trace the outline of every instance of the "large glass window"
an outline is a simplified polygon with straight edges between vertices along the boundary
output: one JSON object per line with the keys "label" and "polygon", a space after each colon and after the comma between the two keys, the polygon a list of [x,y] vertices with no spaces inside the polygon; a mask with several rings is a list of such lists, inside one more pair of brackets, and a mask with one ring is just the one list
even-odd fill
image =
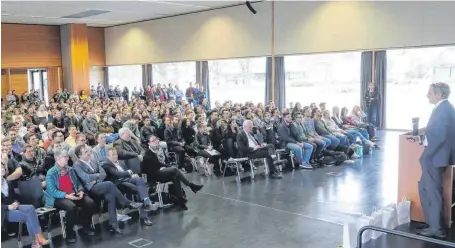
{"label": "large glass window", "polygon": [[[455,46],[449,47],[437,47],[387,50],[387,74],[386,127],[390,129],[399,129],[412,130],[411,118],[416,117],[420,118],[419,127],[425,127],[433,108],[429,103],[426,97],[429,85],[436,82],[444,82],[449,84],[454,91],[455,87]],[[453,104],[455,101],[455,94],[451,94],[449,99]]]}
{"label": "large glass window", "polygon": [[223,102],[227,100],[231,100],[236,103],[243,103],[247,101],[251,101],[255,103],[263,102],[265,98],[265,84],[266,60],[265,56],[260,58],[230,59],[226,60],[208,61],[210,80],[210,85],[211,103],[213,107],[215,101]]}
{"label": "large glass window", "polygon": [[153,64],[152,71],[153,80],[154,84],[158,84],[158,83],[167,85],[170,83],[173,85],[178,85],[183,92],[189,86],[189,82],[193,82],[194,85],[196,81],[196,66],[195,62],[180,62],[178,63],[171,63]]}
{"label": "large glass window", "polygon": [[285,59],[286,81],[286,99],[288,106],[292,103],[301,102],[303,106],[308,105],[313,102],[317,103],[326,102],[329,110],[334,106],[347,107],[350,109],[355,105],[359,105],[360,101],[360,76],[361,56],[361,52],[346,52],[342,53],[338,53],[286,56]]}
{"label": "large glass window", "polygon": [[142,86],[142,65],[126,65],[124,66],[111,66],[108,68],[109,84],[115,87],[119,85],[122,91],[125,86],[128,87],[130,96],[135,86],[139,90]]}

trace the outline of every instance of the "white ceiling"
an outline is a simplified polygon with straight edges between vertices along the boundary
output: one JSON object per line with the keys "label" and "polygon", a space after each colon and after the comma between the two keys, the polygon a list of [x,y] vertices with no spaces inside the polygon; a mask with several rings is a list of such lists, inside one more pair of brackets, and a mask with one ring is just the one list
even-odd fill
{"label": "white ceiling", "polygon": [[[104,27],[170,16],[228,6],[244,3],[244,1],[170,1],[163,0],[161,1],[147,0],[115,1],[23,1],[3,0],[1,3],[1,23],[8,23],[36,24],[55,25],[61,25],[71,23],[84,23],[89,26]],[[111,12],[78,19],[68,18],[60,18],[62,17],[90,10],[110,11]]]}

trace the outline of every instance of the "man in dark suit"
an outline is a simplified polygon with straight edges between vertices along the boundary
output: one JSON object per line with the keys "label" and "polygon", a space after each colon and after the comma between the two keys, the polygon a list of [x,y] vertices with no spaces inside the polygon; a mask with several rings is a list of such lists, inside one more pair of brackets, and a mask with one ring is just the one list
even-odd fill
{"label": "man in dark suit", "polygon": [[239,132],[237,136],[237,142],[239,150],[239,157],[247,157],[251,159],[260,158],[267,158],[267,163],[269,167],[270,171],[270,178],[277,179],[281,179],[283,176],[279,175],[277,170],[273,163],[273,160],[271,156],[275,154],[275,148],[271,144],[265,145],[260,144],[254,137],[252,133],[253,131],[253,122],[250,120],[245,120],[243,124],[243,131]]}
{"label": "man in dark suit", "polygon": [[96,199],[104,199],[108,205],[108,210],[110,230],[113,233],[120,235],[124,233],[118,228],[117,221],[116,202],[123,206],[126,206],[131,209],[139,209],[144,204],[140,203],[132,202],[122,195],[112,182],[108,181],[104,181],[106,174],[103,168],[96,163],[91,162],[91,154],[89,149],[84,145],[78,145],[75,149],[75,154],[78,158],[77,162],[72,166],[87,192]]}
{"label": "man in dark suit", "polygon": [[442,238],[446,236],[443,226],[443,191],[442,180],[443,174],[448,166],[454,164],[455,154],[455,110],[452,104],[447,100],[450,94],[450,87],[444,83],[435,83],[430,86],[427,96],[431,104],[435,105],[424,134],[415,138],[426,147],[420,159],[420,163],[422,168],[422,175],[419,184],[419,194],[426,224],[419,226],[418,234],[426,236]]}
{"label": "man in dark suit", "polygon": [[115,148],[112,147],[107,150],[107,159],[102,165],[102,167],[105,171],[107,176],[105,181],[110,181],[114,183],[122,192],[128,192],[137,193],[139,197],[144,203],[144,209],[139,210],[141,222],[142,223],[147,226],[151,226],[152,222],[148,218],[146,211],[157,210],[156,206],[154,206],[149,198],[148,193],[147,186],[142,177],[136,174],[133,174],[132,170],[128,170],[124,162],[125,161],[119,161],[117,151]]}

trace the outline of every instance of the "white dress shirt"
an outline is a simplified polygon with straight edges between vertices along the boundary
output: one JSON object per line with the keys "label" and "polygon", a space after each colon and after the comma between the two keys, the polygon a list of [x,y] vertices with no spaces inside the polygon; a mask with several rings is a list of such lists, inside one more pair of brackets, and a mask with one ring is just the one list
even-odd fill
{"label": "white dress shirt", "polygon": [[246,132],[248,139],[249,147],[254,148],[259,144],[257,142],[251,134]]}

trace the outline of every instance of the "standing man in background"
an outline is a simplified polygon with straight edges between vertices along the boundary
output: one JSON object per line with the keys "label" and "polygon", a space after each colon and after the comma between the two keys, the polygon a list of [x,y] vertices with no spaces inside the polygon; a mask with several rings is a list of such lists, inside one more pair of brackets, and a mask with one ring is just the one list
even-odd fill
{"label": "standing man in background", "polygon": [[378,107],[380,95],[375,86],[374,83],[370,83],[364,97],[366,106],[366,114],[367,122],[372,123],[376,128],[377,126],[377,121]]}
{"label": "standing man in background", "polygon": [[425,133],[415,138],[414,141],[419,141],[425,148],[420,160],[422,171],[422,175],[419,184],[419,194],[426,224],[421,225],[416,229],[421,229],[417,233],[424,236],[432,237],[445,238],[446,234],[443,225],[443,189],[442,180],[443,174],[447,167],[454,164],[455,156],[455,110],[452,104],[447,100],[450,94],[450,87],[444,83],[436,83],[430,85],[427,96],[430,103],[436,105],[432,113],[428,122]]}

